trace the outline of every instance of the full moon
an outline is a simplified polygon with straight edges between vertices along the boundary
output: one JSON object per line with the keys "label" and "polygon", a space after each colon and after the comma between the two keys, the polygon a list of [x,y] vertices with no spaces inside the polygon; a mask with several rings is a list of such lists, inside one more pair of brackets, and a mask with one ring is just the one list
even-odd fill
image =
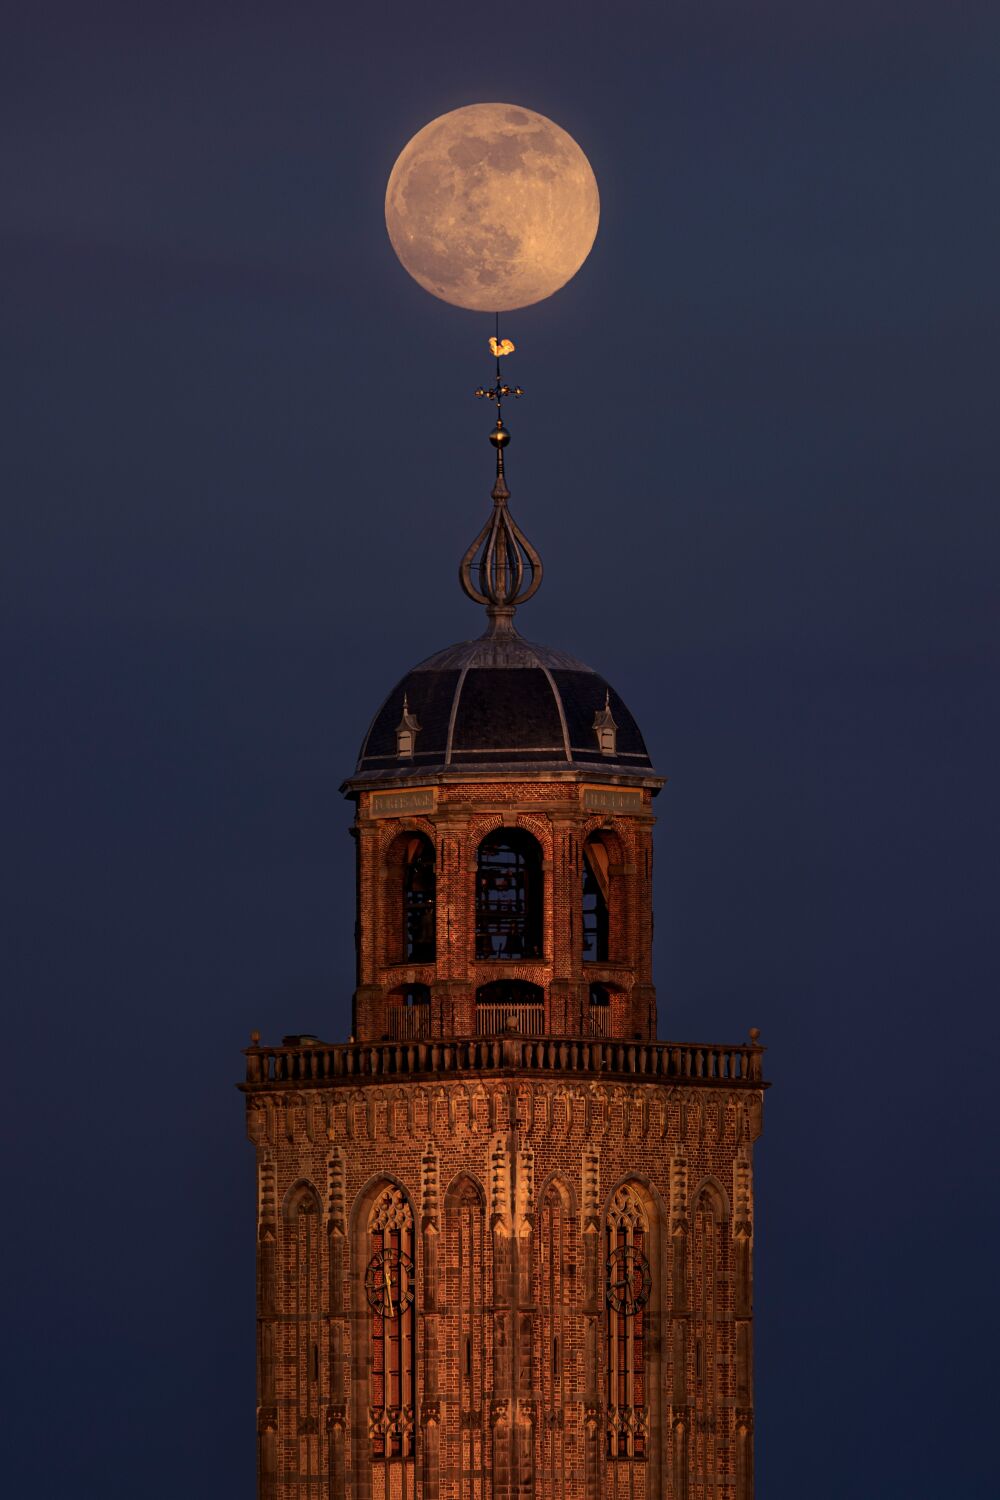
{"label": "full moon", "polygon": [[565,130],[541,114],[510,104],[486,103],[463,107],[431,121],[412,138],[399,155],[388,180],[385,204],[386,225],[394,250],[406,270],[425,290],[454,305],[477,311],[503,311],[530,305],[552,295],[577,272],[593,246],[599,219],[599,196],[595,176],[585,153]]}

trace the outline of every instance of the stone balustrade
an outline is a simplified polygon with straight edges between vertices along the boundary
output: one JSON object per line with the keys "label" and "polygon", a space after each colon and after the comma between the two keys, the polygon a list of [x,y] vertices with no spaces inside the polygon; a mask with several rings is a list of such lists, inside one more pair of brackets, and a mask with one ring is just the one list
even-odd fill
{"label": "stone balustrade", "polygon": [[246,1049],[247,1075],[243,1089],[339,1085],[385,1079],[429,1080],[442,1077],[528,1073],[561,1074],[726,1086],[762,1087],[762,1048],[754,1039],[749,1045],[725,1046],[701,1044],[503,1035],[443,1040],[398,1040],[330,1045],[312,1040],[278,1047],[252,1045]]}

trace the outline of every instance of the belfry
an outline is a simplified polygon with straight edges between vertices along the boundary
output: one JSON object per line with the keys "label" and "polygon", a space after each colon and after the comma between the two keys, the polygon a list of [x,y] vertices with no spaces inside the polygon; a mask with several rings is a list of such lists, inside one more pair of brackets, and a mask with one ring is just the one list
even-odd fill
{"label": "belfry", "polygon": [[492,513],[460,565],[463,589],[487,614],[484,634],[440,651],[409,671],[376,712],[344,791],[356,806],[357,960],[353,1037],[340,1044],[301,1034],[269,1047],[253,1034],[243,1088],[257,1164],[258,1496],[272,1500],[745,1500],[753,1496],[752,1149],[762,1125],[761,1046],[659,1041],[651,961],[653,799],[662,787],[633,716],[609,682],[565,652],[529,643],[514,627],[515,610],[541,583],[541,559],[512,519],[503,458],[508,433],[497,416]]}

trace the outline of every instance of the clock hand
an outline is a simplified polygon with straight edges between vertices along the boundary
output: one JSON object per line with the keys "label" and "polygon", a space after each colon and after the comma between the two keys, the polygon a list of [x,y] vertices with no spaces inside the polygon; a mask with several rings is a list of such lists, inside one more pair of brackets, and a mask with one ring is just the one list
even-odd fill
{"label": "clock hand", "polygon": [[390,1274],[388,1263],[384,1261],[383,1266],[386,1288],[388,1296],[388,1303],[389,1317],[393,1316],[392,1307],[392,1290]]}

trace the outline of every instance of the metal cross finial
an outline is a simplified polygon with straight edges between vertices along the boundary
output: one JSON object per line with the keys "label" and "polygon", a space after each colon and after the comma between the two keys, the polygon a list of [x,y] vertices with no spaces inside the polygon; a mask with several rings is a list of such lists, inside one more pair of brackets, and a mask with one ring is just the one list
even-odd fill
{"label": "metal cross finial", "polygon": [[476,397],[490,399],[496,404],[500,417],[502,400],[508,396],[518,400],[524,393],[521,387],[504,383],[501,378],[500,359],[515,352],[515,344],[508,338],[500,339],[499,313],[496,313],[496,335],[490,339],[489,345],[496,361],[495,383],[490,387],[478,387],[475,391]]}

